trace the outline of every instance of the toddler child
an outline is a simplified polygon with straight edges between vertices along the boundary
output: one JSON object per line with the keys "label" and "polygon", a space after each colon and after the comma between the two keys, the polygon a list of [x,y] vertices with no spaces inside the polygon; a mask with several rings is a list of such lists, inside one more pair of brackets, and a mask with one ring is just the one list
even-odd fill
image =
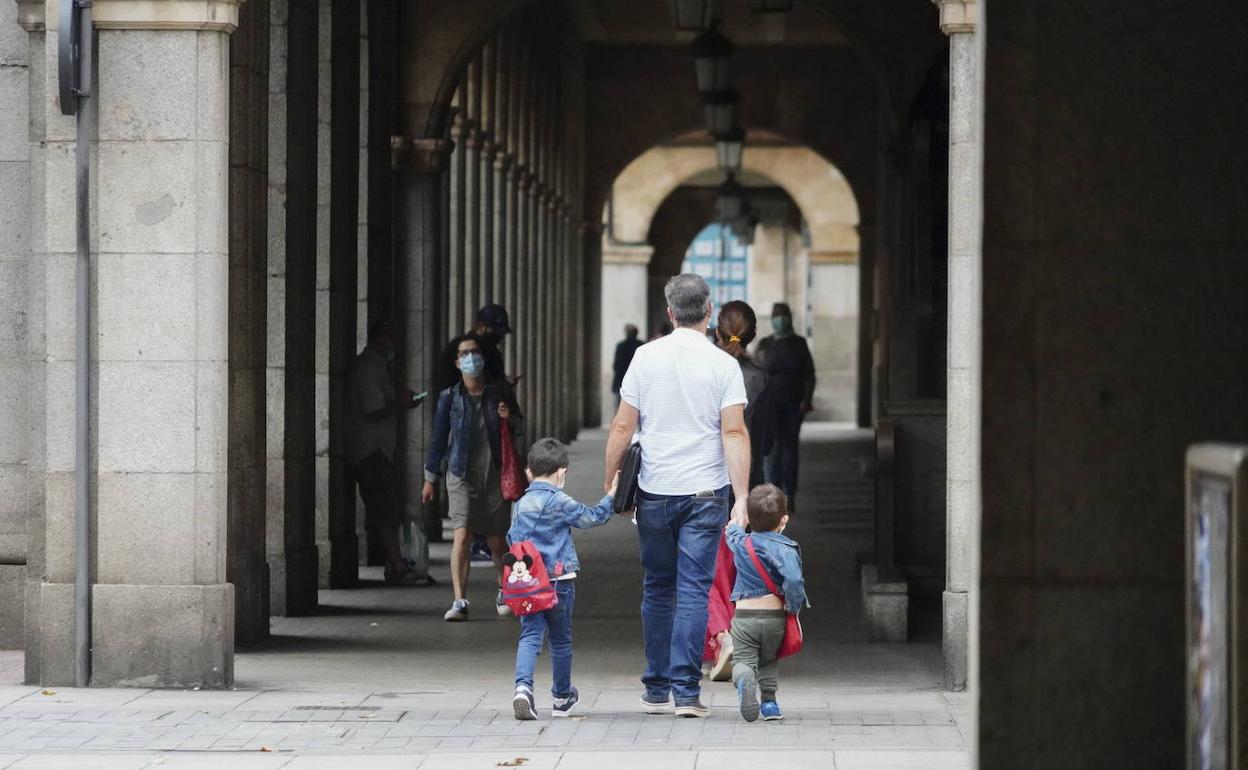
{"label": "toddler child", "polygon": [[522,616],[517,652],[513,709],[516,719],[532,720],[538,717],[533,694],[533,680],[536,662],[544,641],[548,638],[553,670],[553,717],[567,717],[579,700],[578,692],[571,684],[572,650],[572,616],[575,594],[575,581],[580,567],[571,534],[571,528],[592,528],[606,523],[612,517],[614,488],[593,507],[577,502],[562,491],[568,469],[567,448],[555,438],[543,438],[535,442],[529,452],[527,474],[532,483],[524,495],[514,504],[512,524],[507,536],[509,544],[530,540],[541,556],[557,594],[558,603],[549,610]]}
{"label": "toddler child", "polygon": [[[747,499],[747,512],[751,533],[734,523],[727,525],[726,538],[736,569],[736,579],[731,598],[736,607],[731,628],[733,647],[733,681],[737,689],[741,714],[749,722],[755,721],[761,713],[765,720],[777,720],[784,717],[776,700],[778,685],[778,651],[785,634],[787,614],[796,614],[807,603],[799,544],[782,534],[789,520],[786,495],[774,485],[764,484],[753,489]],[[747,548],[747,538],[775,585],[783,591],[783,597],[770,592]]]}

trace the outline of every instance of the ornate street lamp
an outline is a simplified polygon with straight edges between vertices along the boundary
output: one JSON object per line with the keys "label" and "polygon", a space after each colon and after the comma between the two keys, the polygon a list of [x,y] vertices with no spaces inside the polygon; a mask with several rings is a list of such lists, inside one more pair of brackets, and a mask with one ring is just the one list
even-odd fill
{"label": "ornate street lamp", "polygon": [[737,240],[741,243],[748,246],[753,245],[755,229],[758,223],[758,218],[747,210],[745,214],[731,223],[731,231]]}
{"label": "ornate street lamp", "polygon": [[734,49],[733,43],[717,29],[718,24],[712,24],[711,28],[704,32],[695,39],[691,46],[694,58],[696,87],[699,93],[704,95],[729,89],[729,80],[730,58]]}
{"label": "ornate street lamp", "polygon": [[717,158],[719,168],[727,172],[736,173],[741,169],[744,146],[745,132],[738,126],[725,133],[715,136]]}
{"label": "ornate street lamp", "polygon": [[681,31],[690,31],[697,32],[709,29],[717,16],[715,0],[670,0],[672,17],[676,28]]}
{"label": "ornate street lamp", "polygon": [[745,189],[736,180],[734,174],[730,172],[725,181],[718,189],[715,204],[716,217],[721,223],[730,224],[738,219],[746,209]]}
{"label": "ornate street lamp", "polygon": [[749,5],[752,12],[759,13],[785,13],[792,10],[794,4],[793,0],[750,0]]}
{"label": "ornate street lamp", "polygon": [[707,131],[713,136],[723,135],[731,131],[738,123],[736,119],[736,109],[740,99],[738,92],[732,88],[720,91],[715,91],[704,95],[703,99]]}

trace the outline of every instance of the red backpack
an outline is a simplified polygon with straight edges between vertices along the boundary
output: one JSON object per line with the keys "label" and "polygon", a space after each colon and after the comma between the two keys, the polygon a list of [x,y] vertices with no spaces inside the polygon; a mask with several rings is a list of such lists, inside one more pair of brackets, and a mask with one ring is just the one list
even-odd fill
{"label": "red backpack", "polygon": [[550,579],[542,557],[530,539],[513,544],[503,560],[504,568],[502,590],[503,600],[516,616],[528,615],[549,610],[558,604],[558,596]]}

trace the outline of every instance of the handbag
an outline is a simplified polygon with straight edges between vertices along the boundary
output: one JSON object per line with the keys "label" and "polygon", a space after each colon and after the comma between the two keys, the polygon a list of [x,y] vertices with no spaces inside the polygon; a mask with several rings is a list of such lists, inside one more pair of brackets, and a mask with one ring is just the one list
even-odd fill
{"label": "handbag", "polygon": [[[784,637],[777,652],[777,658],[782,658],[790,656],[800,651],[803,645],[803,631],[797,613],[786,613],[786,625]],[[751,536],[746,536],[745,545],[756,569],[769,591],[783,599],[783,595],[778,589],[758,555],[753,545]]]}
{"label": "handbag", "polygon": [[500,485],[502,498],[508,502],[514,502],[520,499],[528,488],[528,482],[506,420],[500,420],[501,467],[500,476]]}
{"label": "handbag", "polygon": [[501,590],[504,603],[519,617],[549,610],[558,604],[558,595],[550,578],[541,555],[530,539],[513,544],[503,558],[504,570]]}
{"label": "handbag", "polygon": [[632,443],[628,449],[620,467],[620,476],[613,500],[613,511],[617,514],[625,513],[635,507],[639,476],[641,465],[641,443]]}

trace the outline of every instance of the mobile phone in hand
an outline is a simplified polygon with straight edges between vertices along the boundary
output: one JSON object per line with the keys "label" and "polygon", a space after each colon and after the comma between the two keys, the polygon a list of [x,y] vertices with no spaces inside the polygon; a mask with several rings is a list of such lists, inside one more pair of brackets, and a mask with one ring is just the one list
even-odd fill
{"label": "mobile phone in hand", "polygon": [[411,397],[411,405],[415,406],[421,403],[428,395],[428,391],[424,392],[418,393],[413,393]]}

